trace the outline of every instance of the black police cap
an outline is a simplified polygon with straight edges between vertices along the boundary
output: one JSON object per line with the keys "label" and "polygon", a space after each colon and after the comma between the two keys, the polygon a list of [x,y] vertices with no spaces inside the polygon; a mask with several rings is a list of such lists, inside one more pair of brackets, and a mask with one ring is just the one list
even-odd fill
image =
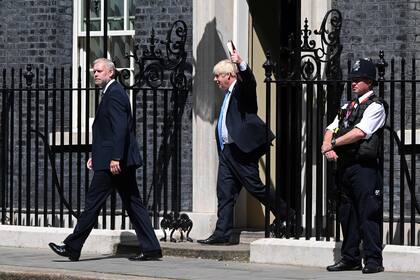
{"label": "black police cap", "polygon": [[365,78],[370,80],[374,82],[376,81],[376,68],[373,62],[369,59],[364,58],[366,59],[360,59],[355,62],[350,72],[349,77],[351,79],[361,78]]}

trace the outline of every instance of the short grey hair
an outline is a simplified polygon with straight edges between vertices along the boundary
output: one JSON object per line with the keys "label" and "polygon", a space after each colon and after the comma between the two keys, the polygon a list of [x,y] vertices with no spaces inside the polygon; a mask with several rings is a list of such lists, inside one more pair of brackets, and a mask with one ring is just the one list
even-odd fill
{"label": "short grey hair", "polygon": [[237,65],[230,60],[229,59],[225,59],[220,61],[214,66],[213,70],[213,74],[217,75],[222,74],[230,74],[230,75],[235,77],[238,72],[238,68]]}
{"label": "short grey hair", "polygon": [[98,63],[104,63],[108,69],[112,70],[113,72],[113,76],[115,76],[116,72],[116,68],[114,63],[109,59],[105,58],[96,58],[98,59],[94,60],[93,65],[97,64]]}

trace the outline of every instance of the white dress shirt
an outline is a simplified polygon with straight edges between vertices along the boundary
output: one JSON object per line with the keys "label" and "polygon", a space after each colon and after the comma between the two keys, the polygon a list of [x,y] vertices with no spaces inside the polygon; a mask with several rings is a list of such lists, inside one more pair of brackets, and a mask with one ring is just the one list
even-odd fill
{"label": "white dress shirt", "polygon": [[[226,117],[229,105],[229,104],[232,94],[233,89],[236,84],[237,80],[235,80],[230,86],[228,90],[230,93],[227,100],[226,101],[226,105],[224,108],[224,110],[221,115],[222,117],[222,138],[223,144],[229,144],[234,142],[232,138],[230,137],[226,124]],[[239,64],[239,70],[241,71],[245,71],[247,67],[246,61],[245,63],[243,60],[243,62]]]}

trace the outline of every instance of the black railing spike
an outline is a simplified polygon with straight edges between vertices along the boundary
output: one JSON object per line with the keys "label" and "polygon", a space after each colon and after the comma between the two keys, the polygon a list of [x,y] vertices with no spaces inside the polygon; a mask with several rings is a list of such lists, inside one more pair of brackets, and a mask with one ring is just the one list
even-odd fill
{"label": "black railing spike", "polygon": [[313,31],[309,30],[308,20],[309,19],[305,18],[304,24],[304,28],[305,29],[301,30],[301,36],[303,37],[303,41],[301,47],[306,48],[310,48],[309,42],[309,38],[312,32]]}
{"label": "black railing spike", "polygon": [[265,70],[265,77],[266,77],[264,81],[267,82],[273,81],[272,80],[271,76],[272,76],[275,64],[274,63],[271,59],[271,54],[268,50],[266,53],[266,60],[262,66]]}
{"label": "black railing spike", "polygon": [[32,87],[32,85],[34,74],[32,71],[32,66],[31,64],[27,64],[26,69],[26,71],[23,76],[24,76],[24,77],[26,81],[26,85],[28,88]]}
{"label": "black railing spike", "polygon": [[382,50],[380,50],[379,55],[379,60],[376,66],[378,70],[378,80],[382,80],[381,81],[385,80],[384,75],[385,77],[385,69],[388,65],[388,64],[384,58],[384,51]]}

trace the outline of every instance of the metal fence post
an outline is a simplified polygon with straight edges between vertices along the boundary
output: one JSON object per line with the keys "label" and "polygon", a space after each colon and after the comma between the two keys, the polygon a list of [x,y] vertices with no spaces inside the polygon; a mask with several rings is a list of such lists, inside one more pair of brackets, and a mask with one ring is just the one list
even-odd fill
{"label": "metal fence post", "polygon": [[1,224],[6,224],[6,194],[7,182],[6,178],[7,172],[6,173],[7,165],[7,107],[7,103],[8,97],[7,99],[6,80],[6,69],[3,69],[3,80],[1,101],[2,106],[1,107],[2,109],[0,117],[1,118],[0,123],[0,148],[1,146],[0,153],[0,186],[1,208]]}
{"label": "metal fence post", "polygon": [[[275,65],[271,60],[271,56],[270,52],[266,52],[266,57],[267,59],[263,65],[265,72],[265,77],[266,77],[264,81],[266,85],[266,139],[268,139],[269,135],[271,119],[271,84],[272,78],[271,78]],[[271,177],[270,173],[271,163],[271,156],[269,150],[266,155],[265,174],[265,188],[266,186],[265,194],[267,198],[267,202],[269,205],[270,185]],[[265,237],[269,237],[270,233],[269,232],[269,227],[268,227],[270,219],[270,205],[265,206]]]}

